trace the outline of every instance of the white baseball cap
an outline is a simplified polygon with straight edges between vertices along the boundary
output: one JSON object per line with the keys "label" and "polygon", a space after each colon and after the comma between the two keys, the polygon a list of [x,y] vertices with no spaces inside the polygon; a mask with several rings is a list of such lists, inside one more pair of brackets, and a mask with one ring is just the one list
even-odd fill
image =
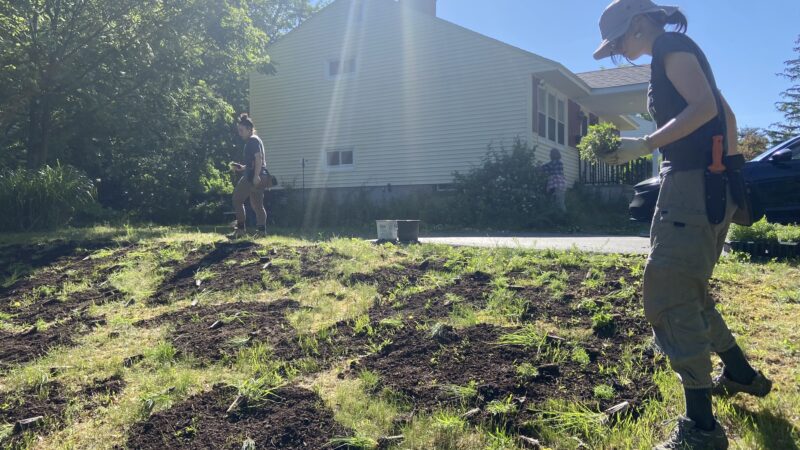
{"label": "white baseball cap", "polygon": [[594,59],[599,60],[611,56],[613,50],[611,46],[613,42],[625,34],[630,26],[632,19],[639,15],[657,12],[663,12],[668,17],[672,15],[680,9],[675,6],[664,6],[656,5],[652,0],[615,0],[606,8],[601,17],[599,25],[603,41],[594,53]]}

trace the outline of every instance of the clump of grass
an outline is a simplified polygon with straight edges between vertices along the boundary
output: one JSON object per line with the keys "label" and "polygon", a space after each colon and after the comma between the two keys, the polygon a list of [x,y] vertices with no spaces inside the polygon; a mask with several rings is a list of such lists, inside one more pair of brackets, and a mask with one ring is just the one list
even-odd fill
{"label": "clump of grass", "polygon": [[374,439],[362,436],[356,436],[352,437],[333,438],[327,443],[331,448],[338,449],[355,449],[370,450],[378,448],[378,442]]}
{"label": "clump of grass", "polygon": [[534,379],[539,376],[539,372],[537,368],[531,364],[527,362],[520,364],[515,367],[515,371],[518,377],[524,379]]}
{"label": "clump of grass", "polygon": [[614,335],[616,331],[616,325],[614,320],[614,316],[607,312],[602,311],[593,315],[592,320],[592,328],[595,333],[596,334],[601,337],[610,337]]}
{"label": "clump of grass", "polygon": [[609,400],[613,399],[615,395],[615,391],[613,387],[605,384],[595,386],[593,390],[594,396],[602,400]]}
{"label": "clump of grass", "polygon": [[572,361],[577,363],[584,367],[590,364],[591,361],[589,356],[585,349],[579,346],[575,346],[572,351],[571,356]]}
{"label": "clump of grass", "polygon": [[359,374],[359,378],[363,384],[363,389],[367,392],[376,392],[379,387],[381,383],[380,376],[379,374],[373,371],[367,370],[362,370]]}
{"label": "clump of grass", "polygon": [[518,404],[514,403],[513,396],[509,395],[509,396],[502,400],[494,400],[487,404],[486,409],[491,415],[496,416],[504,416],[511,415],[517,412],[517,405]]}
{"label": "clump of grass", "polygon": [[370,318],[368,314],[362,314],[356,318],[353,327],[354,333],[357,335],[362,335],[371,336],[374,334],[374,330],[370,323]]}
{"label": "clump of grass", "polygon": [[464,386],[450,384],[442,386],[441,389],[454,398],[459,400],[463,404],[467,404],[474,400],[478,395],[477,382],[473,380]]}

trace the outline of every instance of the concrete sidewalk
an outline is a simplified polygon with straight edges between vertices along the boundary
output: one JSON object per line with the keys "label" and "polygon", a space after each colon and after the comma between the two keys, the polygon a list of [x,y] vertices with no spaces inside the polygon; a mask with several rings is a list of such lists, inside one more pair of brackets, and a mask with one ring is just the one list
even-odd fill
{"label": "concrete sidewalk", "polygon": [[457,246],[521,248],[526,249],[544,249],[565,250],[574,249],[587,252],[606,253],[645,254],[649,252],[649,238],[645,237],[625,236],[582,236],[552,235],[530,236],[494,236],[430,237],[420,237],[419,242],[429,244],[441,244]]}

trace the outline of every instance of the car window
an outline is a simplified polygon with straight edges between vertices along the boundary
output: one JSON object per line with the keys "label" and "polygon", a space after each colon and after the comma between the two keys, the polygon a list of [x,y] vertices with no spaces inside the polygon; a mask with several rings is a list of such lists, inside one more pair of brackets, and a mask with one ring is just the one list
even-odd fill
{"label": "car window", "polygon": [[793,147],[792,148],[792,159],[795,160],[800,160],[800,144],[798,144]]}

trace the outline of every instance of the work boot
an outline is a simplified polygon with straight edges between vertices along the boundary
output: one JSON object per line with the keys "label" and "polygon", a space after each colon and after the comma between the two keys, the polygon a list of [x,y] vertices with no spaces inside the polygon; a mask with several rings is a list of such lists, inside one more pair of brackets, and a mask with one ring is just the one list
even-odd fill
{"label": "work boot", "polygon": [[766,378],[761,371],[758,371],[755,377],[751,383],[746,385],[734,381],[727,377],[724,370],[724,371],[713,380],[712,391],[712,395],[723,397],[729,397],[741,392],[760,397],[765,397],[771,391],[772,385],[772,381]]}
{"label": "work boot", "polygon": [[696,427],[694,421],[685,417],[680,417],[675,428],[667,440],[653,447],[653,450],[727,450],[729,445],[725,431],[719,423],[715,421],[715,428],[710,431],[703,430]]}

